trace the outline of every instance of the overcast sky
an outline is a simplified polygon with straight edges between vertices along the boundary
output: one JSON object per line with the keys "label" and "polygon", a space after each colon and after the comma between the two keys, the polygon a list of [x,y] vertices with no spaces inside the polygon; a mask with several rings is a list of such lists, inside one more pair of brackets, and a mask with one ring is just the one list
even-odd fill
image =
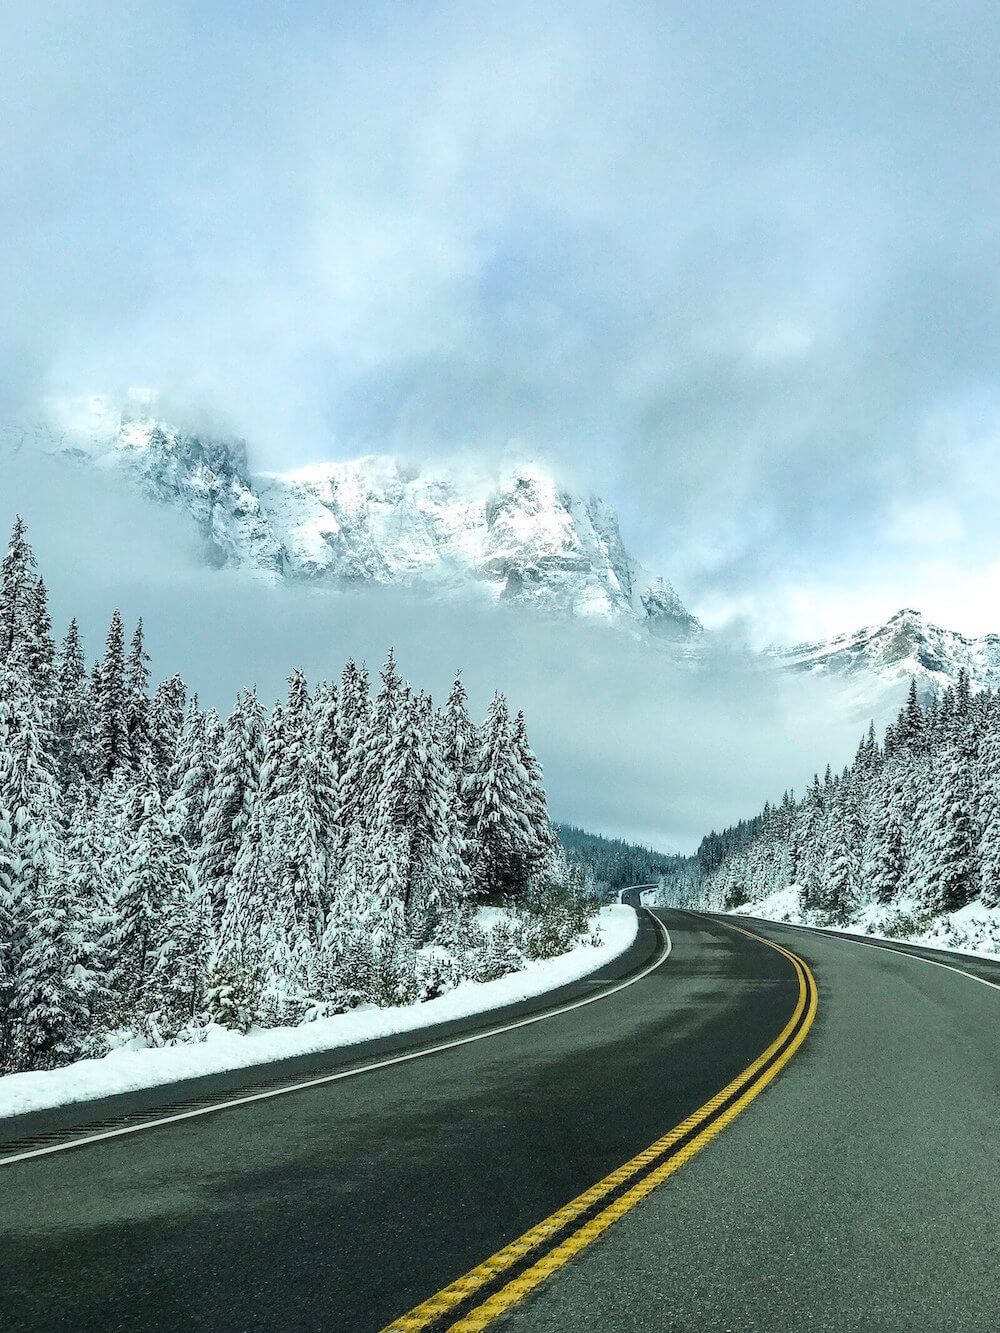
{"label": "overcast sky", "polygon": [[5,410],[23,410],[40,390],[79,391],[151,384],[218,414],[246,436],[263,467],[376,450],[495,453],[510,439],[584,478],[620,506],[630,544],[713,623],[745,612],[759,638],[842,629],[913,603],[961,629],[1000,629],[1000,544],[996,532],[1000,340],[999,8],[993,3],[610,3],[288,4],[171,0],[170,4],[8,1],[0,12],[0,216],[6,257],[0,282],[0,392]]}

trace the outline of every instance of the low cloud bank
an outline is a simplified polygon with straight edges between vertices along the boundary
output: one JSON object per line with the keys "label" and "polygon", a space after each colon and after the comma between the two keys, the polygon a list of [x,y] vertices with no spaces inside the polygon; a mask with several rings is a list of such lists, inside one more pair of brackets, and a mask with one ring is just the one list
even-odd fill
{"label": "low cloud bank", "polygon": [[338,675],[348,656],[366,660],[374,672],[393,644],[405,675],[440,699],[460,666],[478,714],[498,688],[527,713],[531,737],[543,761],[554,817],[668,848],[691,849],[705,831],[754,812],[789,785],[801,787],[817,767],[845,762],[858,738],[859,724],[819,682],[770,670],[737,646],[715,643],[703,650],[697,663],[672,661],[666,654],[610,629],[577,622],[551,622],[476,599],[451,602],[379,587],[351,592],[260,582],[246,575],[208,570],[194,532],[182,516],[138,498],[120,480],[26,455],[0,463],[0,521],[5,527],[21,511],[50,589],[55,634],[77,613],[90,654],[96,654],[115,605],[130,620],[144,616],[156,677],[179,671],[205,702],[227,711],[239,686],[254,683],[267,702],[282,692],[287,672],[301,664],[310,680]]}

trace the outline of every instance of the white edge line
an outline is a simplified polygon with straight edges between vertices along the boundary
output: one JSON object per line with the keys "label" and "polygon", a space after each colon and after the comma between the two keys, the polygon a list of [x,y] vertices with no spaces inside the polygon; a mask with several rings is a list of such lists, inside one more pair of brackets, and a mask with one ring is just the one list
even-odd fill
{"label": "white edge line", "polygon": [[439,1053],[537,1023],[607,998],[643,979],[665,962],[672,952],[672,940],[666,927],[648,907],[643,907],[662,933],[665,943],[664,950],[653,962],[639,973],[600,992],[529,1017],[417,1051],[405,1053],[355,1068],[307,1080],[288,1086],[249,1095],[144,1122],[139,1124],[101,1132],[65,1142],[0,1158],[0,1168],[29,1159],[45,1156],[109,1139],[135,1133],[334,1082]]}
{"label": "white edge line", "polygon": [[882,943],[854,938],[849,935],[819,927],[814,927],[798,923],[775,921],[771,919],[747,916],[743,919],[788,927],[820,935],[824,938],[875,949],[945,969],[978,983],[1000,991],[1000,983],[990,981],[962,969],[902,948],[897,947],[890,943]]}

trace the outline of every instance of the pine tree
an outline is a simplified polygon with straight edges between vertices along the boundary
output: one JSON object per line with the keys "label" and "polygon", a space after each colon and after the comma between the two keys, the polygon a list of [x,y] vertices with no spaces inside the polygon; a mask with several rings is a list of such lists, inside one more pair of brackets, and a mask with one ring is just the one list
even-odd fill
{"label": "pine tree", "polygon": [[441,716],[442,728],[441,742],[444,762],[449,771],[455,775],[457,796],[464,814],[464,824],[467,829],[470,816],[469,804],[472,773],[478,750],[478,737],[476,729],[468,713],[468,697],[459,671],[456,676]]}
{"label": "pine tree", "polygon": [[199,882],[208,894],[214,921],[218,924],[225,908],[226,895],[255,796],[259,786],[263,756],[264,716],[253,691],[244,691],[226,724],[218,764],[206,799],[197,854]]}
{"label": "pine tree", "polygon": [[523,789],[519,771],[520,766],[515,756],[506,701],[499,693],[491,704],[470,784],[471,838],[477,884],[485,894],[516,893],[526,888],[524,871],[526,847],[523,813],[519,804]]}
{"label": "pine tree", "polygon": [[826,919],[841,924],[847,921],[857,893],[859,874],[860,830],[855,810],[848,791],[842,788],[829,811],[826,838],[827,851],[825,873],[818,904]]}
{"label": "pine tree", "polygon": [[867,862],[868,886],[875,899],[882,903],[890,903],[896,898],[902,887],[904,875],[903,825],[900,804],[901,795],[897,778],[890,784],[882,784],[876,792],[871,826],[871,843]]}
{"label": "pine tree", "polygon": [[895,730],[895,740],[913,754],[921,754],[926,752],[926,730],[924,714],[920,704],[915,677],[911,677],[907,700],[898,718]]}
{"label": "pine tree", "polygon": [[6,554],[0,566],[0,666],[4,665],[12,656],[17,655],[24,666],[29,660],[28,640],[31,624],[37,609],[36,578],[34,572],[37,563],[34,554],[26,539],[26,525],[18,514],[13,526]]}
{"label": "pine tree", "polygon": [[443,742],[448,735],[432,713],[429,699],[424,700],[418,722],[425,736],[422,768],[410,839],[409,876],[406,898],[407,913],[414,938],[425,941],[446,936],[450,931],[457,913],[471,891],[471,877],[466,863],[465,806],[458,796],[459,776],[446,765]]}
{"label": "pine tree", "polygon": [[238,985],[256,1012],[269,962],[269,928],[275,919],[274,884],[264,831],[266,809],[259,790],[251,807],[248,823],[227,888],[226,900],[218,935],[218,965],[231,984]]}
{"label": "pine tree", "polygon": [[323,891],[323,912],[328,912],[333,885],[343,852],[344,834],[341,807],[341,779],[344,757],[341,747],[340,700],[336,686],[322,682],[316,689],[313,700],[312,743],[313,752],[312,775],[313,794],[324,874]]}
{"label": "pine tree", "polygon": [[34,582],[31,591],[28,632],[23,659],[28,678],[37,696],[43,714],[48,724],[53,704],[55,650],[52,636],[47,591],[43,580],[40,576]]}
{"label": "pine tree", "polygon": [[172,1037],[196,1016],[204,1000],[208,984],[213,942],[211,902],[193,876],[176,876],[164,903],[158,942],[151,965],[144,1000],[160,1036]]}
{"label": "pine tree", "polygon": [[386,749],[390,743],[397,725],[402,703],[409,694],[399,674],[393,649],[389,649],[386,661],[380,671],[380,688],[373,702],[365,738],[366,746],[365,767],[358,775],[358,809],[363,819],[366,807],[370,809],[382,784]]}
{"label": "pine tree", "polygon": [[927,906],[936,911],[953,911],[963,906],[976,896],[977,886],[974,841],[974,824],[968,759],[960,746],[951,743],[935,761],[936,785],[931,799],[928,856],[924,880]]}
{"label": "pine tree", "polygon": [[512,743],[515,757],[519,765],[522,789],[520,803],[524,818],[525,842],[525,874],[530,877],[540,866],[555,845],[555,839],[549,819],[542,770],[528,740],[524,711],[519,711],[515,719],[512,734]]}
{"label": "pine tree", "polygon": [[173,822],[164,809],[152,764],[148,761],[138,778],[128,822],[132,831],[120,888],[112,904],[108,946],[114,958],[114,983],[127,1015],[139,1012],[144,992],[157,950],[162,943],[166,904],[175,896],[187,892],[189,880],[185,845]]}
{"label": "pine tree", "polygon": [[89,1031],[92,999],[97,991],[96,979],[87,968],[88,953],[84,933],[84,923],[70,885],[51,873],[43,879],[25,914],[26,939],[24,951],[18,962],[12,1004],[14,1044],[22,1068],[45,1068],[63,1063],[85,1051]]}
{"label": "pine tree", "polygon": [[158,685],[154,694],[149,711],[149,727],[150,747],[162,794],[166,797],[169,792],[171,772],[177,760],[178,748],[184,731],[185,711],[187,692],[185,684],[177,674]]}
{"label": "pine tree", "polygon": [[364,837],[365,822],[371,803],[371,794],[368,789],[369,761],[373,720],[368,691],[368,676],[351,661],[344,670],[340,694],[339,741],[340,764],[337,795],[337,818],[339,834],[335,861],[330,865],[331,883],[339,876],[351,851],[351,844]]}
{"label": "pine tree", "polygon": [[129,705],[125,677],[124,631],[120,612],[115,609],[108,631],[104,658],[96,678],[96,744],[98,771],[102,780],[112,779],[119,770],[130,771],[133,761],[128,732]]}
{"label": "pine tree", "polygon": [[23,942],[18,916],[19,900],[17,866],[12,825],[8,810],[0,803],[0,1072],[7,1070],[13,1057],[13,1004],[18,964]]}
{"label": "pine tree", "polygon": [[66,794],[73,789],[86,789],[93,783],[95,742],[93,725],[94,703],[77,621],[72,618],[56,660],[54,679],[53,737],[58,778],[61,790]]}
{"label": "pine tree", "polygon": [[145,650],[143,622],[140,618],[135,629],[124,671],[125,711],[129,750],[133,767],[142,765],[142,758],[151,748],[149,684],[149,657]]}
{"label": "pine tree", "polygon": [[197,698],[193,697],[189,706],[186,726],[169,779],[170,794],[166,802],[166,811],[175,829],[188,848],[196,849],[200,842],[207,801],[214,777],[216,759],[213,717],[211,711],[203,713],[199,710]]}
{"label": "pine tree", "polygon": [[987,720],[978,762],[978,790],[979,794],[977,810],[978,836],[978,851],[983,901],[987,906],[1000,907],[1000,714],[994,712]]}
{"label": "pine tree", "polygon": [[320,830],[320,815],[314,778],[317,762],[317,739],[306,681],[300,670],[289,677],[289,691],[282,717],[282,744],[280,754],[276,755],[266,792],[268,855],[279,893],[295,929],[305,939],[317,944],[322,933],[326,895],[325,867]]}
{"label": "pine tree", "polygon": [[10,821],[16,892],[26,902],[29,912],[50,880],[59,878],[59,792],[51,751],[43,744],[45,732],[37,697],[28,679],[16,662],[11,660],[0,674],[0,808],[5,810]]}

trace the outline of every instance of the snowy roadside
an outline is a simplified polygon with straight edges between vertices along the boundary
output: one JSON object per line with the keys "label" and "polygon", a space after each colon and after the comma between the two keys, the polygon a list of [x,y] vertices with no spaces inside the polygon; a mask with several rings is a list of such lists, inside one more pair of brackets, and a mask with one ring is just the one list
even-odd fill
{"label": "snowy roadside", "polygon": [[143,1049],[116,1049],[99,1059],[85,1059],[55,1070],[20,1073],[0,1077],[0,1118],[260,1064],[288,1057],[330,1050],[500,1008],[541,994],[588,975],[627,951],[639,931],[637,914],[628,906],[615,905],[603,908],[590,922],[600,928],[600,942],[596,947],[585,941],[559,957],[528,963],[524,968],[489,982],[465,982],[436,999],[394,1008],[365,1007],[295,1027],[256,1029],[245,1035],[213,1025],[205,1042]]}
{"label": "snowy roadside", "polygon": [[729,914],[755,916],[781,923],[819,926],[823,929],[865,936],[874,940],[915,944],[948,952],[963,953],[1000,961],[1000,908],[990,908],[976,901],[954,912],[935,916],[925,928],[921,928],[919,904],[908,900],[889,906],[870,904],[855,914],[847,924],[835,925],[817,920],[801,909],[798,887],[794,885],[774,892],[761,899],[740,904],[732,909]]}

